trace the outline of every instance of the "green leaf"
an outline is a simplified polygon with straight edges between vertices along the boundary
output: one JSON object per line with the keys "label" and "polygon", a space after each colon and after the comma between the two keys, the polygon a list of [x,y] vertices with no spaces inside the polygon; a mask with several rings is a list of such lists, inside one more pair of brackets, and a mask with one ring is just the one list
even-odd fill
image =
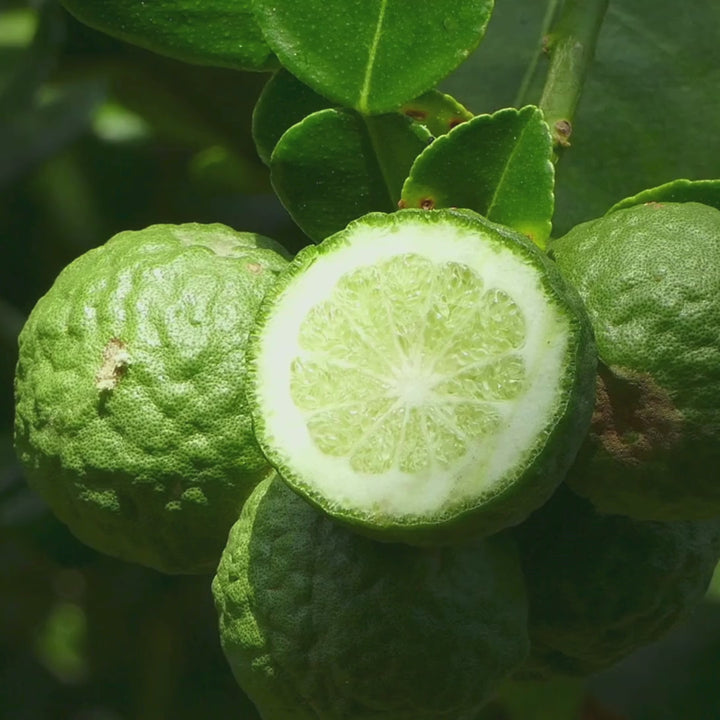
{"label": "green leaf", "polygon": [[552,162],[552,139],[541,112],[532,105],[518,110],[512,108],[501,110],[491,115],[479,115],[439,138],[417,158],[402,189],[402,206],[424,208],[457,207],[471,209],[498,223],[515,228],[543,247],[550,233],[553,208],[554,168]]}
{"label": "green leaf", "polygon": [[[269,164],[272,152],[283,133],[293,125],[314,112],[336,106],[331,101],[317,93],[299,80],[285,69],[279,69],[267,82],[258,100],[253,115],[252,132],[258,153],[263,162]],[[402,105],[400,112],[426,127],[432,136],[438,136],[446,133],[458,124],[472,118],[472,114],[451,96],[431,89],[418,98]]]}
{"label": "green leaf", "polygon": [[676,4],[658,4],[657,0],[625,0],[610,5],[599,41],[595,60],[575,119],[572,146],[563,158],[558,173],[558,224],[561,231],[583,220],[601,215],[615,202],[642,189],[663,184],[675,178],[713,178],[719,175],[720,139],[720,45],[717,38],[720,25],[720,3],[703,0],[686,0],[681,13],[676,12]]}
{"label": "green leaf", "polygon": [[430,135],[424,127],[399,114],[392,114],[365,118],[349,110],[325,109],[312,114],[290,128],[281,138],[271,156],[271,180],[278,196],[299,227],[316,242],[343,228],[352,220],[370,211],[390,212],[396,209],[402,183],[414,159],[428,143]]}
{"label": "green leaf", "polygon": [[686,179],[677,179],[665,184],[645,190],[633,196],[624,199],[611,207],[608,213],[635,205],[649,203],[672,202],[697,202],[720,209],[720,179],[690,181]]}
{"label": "green leaf", "polygon": [[265,70],[278,66],[272,55],[252,14],[251,0],[150,0],[146,2],[134,0],[62,0],[63,4],[77,19],[98,30],[147,49],[185,62],[246,70]]}
{"label": "green leaf", "polygon": [[274,73],[263,89],[253,112],[252,133],[259,156],[268,165],[272,152],[280,138],[291,126],[314,112],[331,107],[331,102],[311,89],[283,68]]}
{"label": "green leaf", "polygon": [[[677,178],[713,178],[719,176],[720,140],[720,46],[717,35],[720,24],[720,3],[703,0],[687,0],[678,13],[678,5],[667,0],[626,0],[610,3],[595,55],[573,124],[572,144],[557,165],[555,235],[563,234],[577,223],[600,216],[618,200]],[[442,89],[453,94],[476,113],[512,104],[522,84],[524,71],[539,43],[546,4],[533,0],[505,0],[497,5],[488,34],[477,52],[442,84]],[[541,56],[535,80],[521,102],[538,102],[547,65]]]}
{"label": "green leaf", "polygon": [[350,4],[345,0],[253,0],[256,16],[268,43],[285,67],[319,93],[342,105],[354,108],[365,115],[397,110],[401,104],[422,94],[462,63],[482,38],[493,8],[493,0],[436,0],[432,3],[410,3],[406,0],[367,0]]}
{"label": "green leaf", "polygon": [[458,125],[471,119],[474,115],[451,96],[435,90],[430,90],[414,100],[403,104],[401,112],[416,121],[426,126],[434,138],[445,134]]}

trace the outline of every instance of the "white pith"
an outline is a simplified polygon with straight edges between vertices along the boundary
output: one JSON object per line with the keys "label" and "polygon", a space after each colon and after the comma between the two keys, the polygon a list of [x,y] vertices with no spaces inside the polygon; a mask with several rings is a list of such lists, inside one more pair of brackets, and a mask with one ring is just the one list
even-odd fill
{"label": "white pith", "polygon": [[[262,411],[263,444],[292,469],[292,475],[311,491],[327,498],[338,508],[355,509],[358,513],[400,516],[433,516],[450,506],[460,505],[490,493],[512,468],[528,463],[528,455],[556,413],[568,339],[568,321],[545,295],[538,269],[491,236],[486,242],[478,242],[477,230],[451,223],[427,223],[408,219],[400,226],[358,225],[349,243],[319,257],[286,287],[272,317],[267,320],[257,352],[256,398]],[[397,468],[379,474],[359,473],[351,467],[348,458],[329,456],[318,449],[306,427],[307,415],[295,405],[289,392],[292,361],[306,353],[298,342],[299,327],[310,309],[330,296],[339,278],[348,272],[408,253],[420,255],[438,264],[450,262],[466,265],[482,278],[486,288],[496,288],[510,295],[524,315],[527,334],[522,353],[528,372],[528,388],[522,397],[498,404],[503,419],[499,431],[481,448],[474,448],[447,469],[436,465],[421,473],[406,473]],[[395,370],[388,380],[397,396],[407,407],[427,402],[435,380],[420,363],[410,362]]]}

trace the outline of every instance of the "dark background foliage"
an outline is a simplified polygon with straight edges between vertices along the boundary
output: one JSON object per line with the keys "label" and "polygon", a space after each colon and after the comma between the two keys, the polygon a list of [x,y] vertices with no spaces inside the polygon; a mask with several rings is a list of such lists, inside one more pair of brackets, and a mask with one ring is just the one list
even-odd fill
{"label": "dark background foliage", "polygon": [[[4,0],[0,17],[0,415],[0,720],[142,720],[257,719],[256,711],[235,684],[219,648],[208,577],[169,577],[104,557],[78,543],[25,485],[12,451],[12,381],[17,335],[27,313],[66,263],[121,230],[139,229],[155,222],[220,222],[272,236],[294,251],[307,242],[272,194],[267,171],[256,155],[250,134],[251,111],[267,76],[186,65],[132,47],[82,26],[51,0]],[[597,215],[624,196],[677,177],[703,178],[720,176],[720,45],[717,41],[720,7],[692,0],[678,13],[653,0],[630,0],[612,5],[600,41],[597,60],[577,118],[573,147],[559,165],[556,233]],[[630,720],[703,720],[720,717],[720,594],[711,594],[695,616],[658,645],[643,650],[613,670],[589,681],[593,696]],[[544,4],[527,0],[500,0],[482,48],[442,86],[478,114],[533,99],[542,76],[542,60],[524,98],[516,96],[526,67],[537,48]],[[587,718],[616,717],[587,706]],[[498,706],[495,717],[525,720]]]}

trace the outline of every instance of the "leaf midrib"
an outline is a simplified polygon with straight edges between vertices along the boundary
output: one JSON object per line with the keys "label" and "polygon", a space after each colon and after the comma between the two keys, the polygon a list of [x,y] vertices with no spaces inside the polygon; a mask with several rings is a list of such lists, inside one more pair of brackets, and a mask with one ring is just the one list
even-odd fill
{"label": "leaf midrib", "polygon": [[362,114],[367,114],[368,106],[367,102],[370,92],[372,74],[374,67],[383,26],[386,11],[389,0],[381,0],[378,18],[372,42],[369,51],[367,65],[366,65],[364,78],[358,102],[358,109]]}

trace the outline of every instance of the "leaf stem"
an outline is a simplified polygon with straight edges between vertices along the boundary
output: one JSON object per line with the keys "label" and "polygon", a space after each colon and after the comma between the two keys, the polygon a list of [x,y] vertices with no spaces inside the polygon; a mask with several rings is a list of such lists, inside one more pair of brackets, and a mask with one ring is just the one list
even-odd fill
{"label": "leaf stem", "polygon": [[561,0],[548,0],[548,2],[541,26],[541,38],[523,77],[512,107],[520,108],[528,103],[527,99],[529,92],[537,71],[538,63],[541,57],[545,52],[545,41],[555,20]]}
{"label": "leaf stem", "polygon": [[566,0],[556,23],[544,40],[544,46],[550,58],[550,65],[539,104],[552,131],[556,152],[569,146],[573,119],[589,67],[593,59],[598,36],[609,4],[609,0]]}

